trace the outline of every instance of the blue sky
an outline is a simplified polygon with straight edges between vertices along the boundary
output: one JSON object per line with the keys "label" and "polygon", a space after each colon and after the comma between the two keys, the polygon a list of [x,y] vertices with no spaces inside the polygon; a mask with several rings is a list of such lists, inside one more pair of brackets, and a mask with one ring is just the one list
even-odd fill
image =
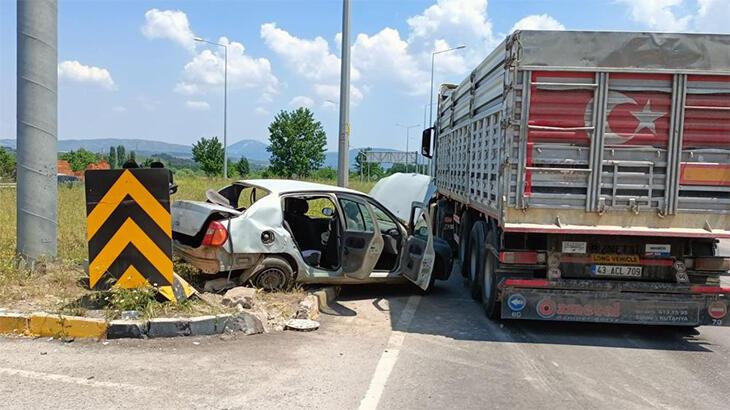
{"label": "blue sky", "polygon": [[[336,106],[326,100],[338,100],[341,11],[341,1],[59,1],[59,138],[139,138],[189,144],[204,136],[222,135],[222,50],[190,41],[194,35],[229,44],[229,143],[245,138],[267,141],[267,126],[277,111],[308,105],[327,130],[329,150],[336,148],[338,115]],[[437,56],[436,82],[458,82],[514,28],[729,32],[730,6],[728,0],[454,0],[424,1],[354,0],[352,6],[353,83],[351,118],[351,146],[405,147],[405,130],[395,124],[422,124],[427,101],[431,50],[466,44],[467,49]],[[0,138],[15,138],[15,1],[0,0]],[[416,130],[411,130],[411,145],[417,142]]]}

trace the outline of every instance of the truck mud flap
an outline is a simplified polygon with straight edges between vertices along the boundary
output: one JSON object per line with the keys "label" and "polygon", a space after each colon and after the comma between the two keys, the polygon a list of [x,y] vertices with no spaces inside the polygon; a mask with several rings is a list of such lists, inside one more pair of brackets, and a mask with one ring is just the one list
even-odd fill
{"label": "truck mud flap", "polygon": [[730,326],[730,318],[727,317],[729,300],[728,296],[682,295],[670,295],[639,293],[608,294],[601,292],[582,292],[578,291],[517,288],[505,288],[503,294],[501,309],[501,319],[521,319],[584,322],[692,326],[708,325],[723,326]]}

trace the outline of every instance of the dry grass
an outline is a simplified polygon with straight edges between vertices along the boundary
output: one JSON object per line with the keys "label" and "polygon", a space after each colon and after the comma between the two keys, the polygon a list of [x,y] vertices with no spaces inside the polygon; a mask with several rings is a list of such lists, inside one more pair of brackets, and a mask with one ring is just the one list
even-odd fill
{"label": "dry grass", "polygon": [[[59,310],[90,292],[81,285],[86,276],[83,270],[83,261],[87,258],[85,198],[83,184],[58,186],[58,259],[50,263],[42,264],[34,272],[16,268],[16,189],[0,187],[0,203],[2,207],[0,214],[0,306],[28,310]],[[204,200],[206,189],[224,187],[228,182],[222,178],[214,179],[189,177],[177,179],[178,191],[171,199],[186,199]],[[154,315],[195,313],[197,309],[206,309],[196,304],[173,304],[159,303],[149,312]],[[370,182],[362,182],[352,179],[350,187],[367,193],[374,184]],[[286,297],[276,294],[262,296],[272,298],[272,303],[279,303],[276,298]],[[312,181],[333,185],[335,181]],[[286,303],[281,300],[283,310]]]}

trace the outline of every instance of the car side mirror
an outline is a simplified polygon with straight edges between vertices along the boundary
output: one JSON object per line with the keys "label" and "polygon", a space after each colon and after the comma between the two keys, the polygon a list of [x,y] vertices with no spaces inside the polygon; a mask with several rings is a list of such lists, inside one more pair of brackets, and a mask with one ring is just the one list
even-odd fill
{"label": "car side mirror", "polygon": [[421,153],[424,157],[429,158],[433,158],[432,151],[432,141],[433,137],[434,129],[433,127],[423,130],[422,134],[421,149]]}
{"label": "car side mirror", "polygon": [[333,208],[325,207],[327,208],[323,208],[321,211],[323,215],[329,217],[334,216],[335,211],[334,210]]}

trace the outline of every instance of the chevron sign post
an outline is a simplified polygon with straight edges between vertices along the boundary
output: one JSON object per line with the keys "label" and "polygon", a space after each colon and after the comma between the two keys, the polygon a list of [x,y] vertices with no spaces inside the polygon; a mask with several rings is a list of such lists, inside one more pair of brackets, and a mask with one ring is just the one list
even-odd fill
{"label": "chevron sign post", "polygon": [[159,288],[161,294],[172,300],[178,300],[186,294],[173,271],[169,182],[170,178],[169,170],[157,168],[144,169],[90,170],[85,173],[85,184],[87,211],[87,237],[89,249],[89,284],[91,289],[104,290],[114,287],[133,288],[152,285]]}

